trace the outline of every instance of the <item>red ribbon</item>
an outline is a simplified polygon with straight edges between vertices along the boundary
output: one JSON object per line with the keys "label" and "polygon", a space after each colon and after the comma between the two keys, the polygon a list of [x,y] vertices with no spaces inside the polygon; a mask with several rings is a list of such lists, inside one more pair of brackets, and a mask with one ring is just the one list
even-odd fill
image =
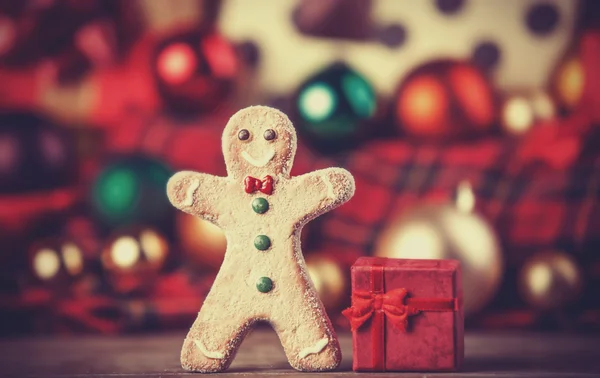
{"label": "red ribbon", "polygon": [[369,291],[355,290],[352,295],[352,305],[341,313],[350,320],[352,331],[356,331],[366,323],[368,319],[372,319],[371,323],[372,345],[372,364],[371,369],[375,371],[385,371],[385,320],[389,321],[394,328],[401,332],[407,332],[408,326],[408,317],[416,315],[423,311],[456,311],[458,302],[453,298],[407,298],[408,292],[406,288],[398,288],[385,292],[384,283],[384,268],[380,265],[370,266],[370,283],[371,287]]}
{"label": "red ribbon", "polygon": [[273,188],[273,179],[271,176],[267,176],[262,180],[249,176],[247,176],[244,181],[245,187],[245,192],[249,194],[254,192],[258,190],[263,193],[268,195],[272,194]]}

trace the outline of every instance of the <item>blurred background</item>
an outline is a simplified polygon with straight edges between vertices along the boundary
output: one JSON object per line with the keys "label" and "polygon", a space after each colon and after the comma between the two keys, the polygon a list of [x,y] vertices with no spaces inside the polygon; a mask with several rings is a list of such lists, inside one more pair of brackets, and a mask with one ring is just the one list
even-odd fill
{"label": "blurred background", "polygon": [[237,109],[254,104],[272,105],[289,114],[301,138],[293,175],[329,166],[343,166],[354,174],[358,186],[354,200],[306,225],[302,237],[304,254],[314,283],[338,330],[350,328],[340,311],[350,304],[349,268],[359,255],[405,258],[453,258],[462,261],[467,329],[520,329],[562,331],[600,331],[600,96],[600,2],[552,0],[221,0],[0,0],[0,318],[0,336],[33,333],[126,333],[187,328],[192,323],[221,263],[226,243],[218,227],[175,210],[168,202],[164,185],[173,172],[185,169],[226,175],[219,141],[224,124]]}

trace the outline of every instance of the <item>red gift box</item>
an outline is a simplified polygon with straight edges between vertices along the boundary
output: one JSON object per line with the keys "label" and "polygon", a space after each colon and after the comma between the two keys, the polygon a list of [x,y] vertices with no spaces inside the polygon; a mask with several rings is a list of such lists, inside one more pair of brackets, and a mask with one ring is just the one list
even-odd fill
{"label": "red gift box", "polygon": [[352,306],[342,312],[350,320],[353,333],[353,371],[412,371],[457,370],[461,366],[464,353],[464,327],[461,274],[459,262],[454,260],[419,260],[360,257],[352,267]]}

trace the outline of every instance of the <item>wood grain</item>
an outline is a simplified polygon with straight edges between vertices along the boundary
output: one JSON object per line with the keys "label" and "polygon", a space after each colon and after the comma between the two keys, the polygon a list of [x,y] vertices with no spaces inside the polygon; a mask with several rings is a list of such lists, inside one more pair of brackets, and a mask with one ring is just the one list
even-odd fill
{"label": "wood grain", "polygon": [[[185,333],[175,334],[108,337],[104,336],[48,337],[0,340],[0,377],[75,377],[90,376],[165,377],[199,375],[183,371],[179,364],[179,353]],[[381,373],[372,376],[381,377],[437,377],[595,377],[600,376],[600,338],[591,336],[526,334],[468,334],[466,338],[466,361],[463,371],[456,373]],[[362,375],[351,371],[351,335],[345,334],[340,336],[344,357],[343,363],[338,371],[331,373],[315,374],[301,373],[291,369],[274,332],[265,328],[256,331],[245,340],[230,370],[218,377],[252,375],[261,376],[284,375],[291,377],[300,377],[325,375],[329,377]]]}

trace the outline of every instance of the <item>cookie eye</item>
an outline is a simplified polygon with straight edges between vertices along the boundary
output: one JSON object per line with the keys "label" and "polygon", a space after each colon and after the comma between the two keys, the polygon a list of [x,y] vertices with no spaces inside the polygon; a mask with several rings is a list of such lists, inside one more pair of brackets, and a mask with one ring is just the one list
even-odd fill
{"label": "cookie eye", "polygon": [[270,141],[270,140],[274,140],[276,138],[276,134],[274,130],[270,129],[267,129],[264,133],[264,139]]}
{"label": "cookie eye", "polygon": [[249,131],[245,129],[241,129],[238,133],[238,138],[241,140],[248,140],[250,136],[250,135]]}

